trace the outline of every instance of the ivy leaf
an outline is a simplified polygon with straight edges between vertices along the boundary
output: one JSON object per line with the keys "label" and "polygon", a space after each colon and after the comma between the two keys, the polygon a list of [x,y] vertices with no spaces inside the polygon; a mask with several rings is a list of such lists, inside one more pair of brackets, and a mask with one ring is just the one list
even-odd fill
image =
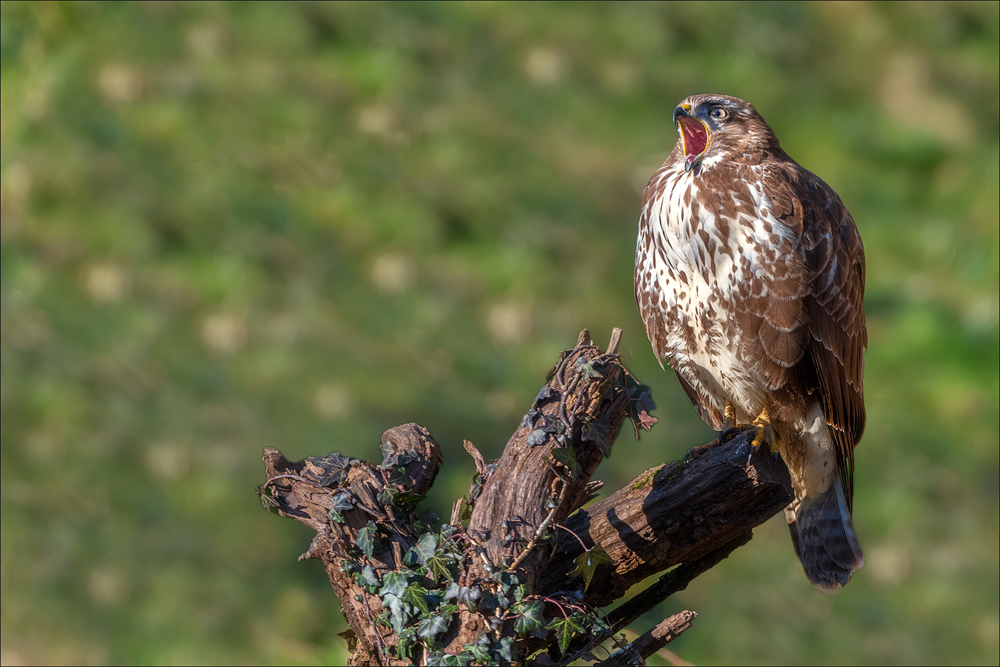
{"label": "ivy leaf", "polygon": [[360,574],[360,583],[371,591],[373,591],[378,586],[380,582],[377,575],[371,565],[366,565],[362,570]]}
{"label": "ivy leaf", "polygon": [[499,575],[500,592],[507,594],[511,589],[511,588],[519,583],[519,579],[515,574],[504,571]]}
{"label": "ivy leaf", "polygon": [[524,416],[520,424],[520,428],[528,428],[532,426],[537,415],[539,411],[533,406]]}
{"label": "ivy leaf", "polygon": [[383,506],[386,507],[394,505],[394,500],[397,494],[399,494],[399,490],[391,487],[385,487],[378,492],[377,499],[378,503]]}
{"label": "ivy leaf", "polygon": [[402,596],[404,602],[416,608],[422,614],[427,614],[430,610],[427,597],[428,597],[426,589],[416,583],[411,583],[405,590]]}
{"label": "ivy leaf", "polygon": [[387,440],[384,442],[380,443],[380,451],[382,455],[383,460],[393,457],[396,452],[394,444],[391,440]]}
{"label": "ivy leaf", "polygon": [[345,522],[341,513],[354,507],[351,497],[347,492],[342,491],[335,494],[332,498],[332,505],[328,513],[328,517],[333,521],[340,523]]}
{"label": "ivy leaf", "polygon": [[[473,502],[477,499],[481,492],[484,479],[483,475],[476,473],[473,478],[473,483],[469,495],[469,501]],[[470,503],[463,498],[464,504],[468,504]]]}
{"label": "ivy leaf", "polygon": [[637,381],[631,374],[626,372],[624,380],[626,386],[635,398],[631,398],[628,402],[628,413],[635,431],[636,439],[640,438],[640,428],[649,431],[658,420],[649,413],[656,408],[652,398],[651,388]]}
{"label": "ivy leaf", "polygon": [[480,588],[477,586],[473,586],[469,588],[462,587],[458,600],[458,601],[467,605],[470,607],[474,607],[481,594]]}
{"label": "ivy leaf", "polygon": [[303,475],[316,481],[323,487],[332,487],[343,483],[349,468],[352,462],[351,458],[343,456],[335,452],[324,458],[316,457],[308,457]]}
{"label": "ivy leaf", "polygon": [[467,663],[462,661],[462,657],[437,651],[428,653],[426,660],[426,664],[429,666],[437,665],[444,666],[460,666]]}
{"label": "ivy leaf", "polygon": [[[423,592],[423,597],[425,601],[431,609],[437,609],[443,600],[443,593],[439,590],[435,590],[427,591],[417,585]],[[443,615],[442,611],[438,610],[439,615]]]}
{"label": "ivy leaf", "polygon": [[605,620],[599,616],[593,616],[589,618],[589,630],[592,636],[597,637],[603,635],[611,635],[611,627]]}
{"label": "ivy leaf", "polygon": [[386,480],[388,484],[395,485],[400,485],[408,479],[407,471],[403,465],[394,465],[390,466],[384,465],[379,468],[386,472]]}
{"label": "ivy leaf", "polygon": [[460,511],[459,518],[459,522],[464,525],[471,518],[472,510],[472,505],[467,502],[462,505]]}
{"label": "ivy leaf", "polygon": [[470,588],[461,586],[454,582],[450,582],[445,592],[444,597],[445,600],[456,600],[456,602],[464,604],[471,608],[480,596],[480,589],[476,586]]}
{"label": "ivy leaf", "polygon": [[482,664],[490,664],[494,662],[487,647],[480,644],[466,644],[463,648],[463,653],[466,652],[470,653],[475,661]]}
{"label": "ivy leaf", "polygon": [[390,612],[390,622],[397,635],[402,632],[411,616],[406,608],[406,606],[400,598],[392,594],[387,594],[382,597],[382,603],[383,609],[388,608]]}
{"label": "ivy leaf", "polygon": [[427,619],[420,620],[418,624],[418,636],[426,638],[432,638],[436,635],[447,631],[448,627],[447,621],[439,616],[435,616]]}
{"label": "ivy leaf", "polygon": [[637,412],[648,412],[655,409],[656,405],[652,398],[651,389],[647,386],[641,384],[641,391],[638,397],[633,401]]}
{"label": "ivy leaf", "polygon": [[653,425],[658,422],[658,418],[653,417],[645,411],[640,413],[638,418],[639,424],[643,429],[647,431],[651,430]]}
{"label": "ivy leaf", "polygon": [[[547,440],[547,434],[563,434],[566,430],[566,426],[562,420],[552,415],[542,414],[541,418],[537,424],[537,428],[530,432],[526,440],[526,444],[530,446],[536,446],[544,444]],[[561,443],[565,438],[556,437]]]}
{"label": "ivy leaf", "polygon": [[543,629],[544,623],[544,617],[543,612],[544,606],[542,602],[538,600],[530,600],[521,605],[520,615],[516,620],[514,629],[517,634],[522,637],[536,633],[538,630]]}
{"label": "ivy leaf", "polygon": [[461,587],[455,582],[450,582],[445,592],[444,597],[445,600],[448,600],[457,598]]}
{"label": "ivy leaf", "polygon": [[587,421],[582,426],[581,434],[584,441],[594,442],[605,456],[609,456],[610,452],[610,447],[608,443],[607,434],[608,424],[602,421],[595,422]]}
{"label": "ivy leaf", "polygon": [[544,444],[547,439],[547,434],[543,428],[539,428],[532,431],[528,436],[525,443],[529,446],[536,446]]}
{"label": "ivy leaf", "polygon": [[554,394],[552,387],[547,384],[541,388],[536,397],[532,405],[536,407],[549,398],[551,398]]}
{"label": "ivy leaf", "polygon": [[383,577],[382,584],[380,591],[380,596],[389,595],[393,595],[402,598],[407,590],[407,581],[405,575],[398,571],[390,571]]}
{"label": "ivy leaf", "polygon": [[660,420],[653,416],[646,410],[640,410],[636,415],[636,421],[640,427],[647,431],[653,428],[653,425]]}
{"label": "ivy leaf", "polygon": [[426,497],[425,494],[416,494],[406,491],[401,491],[394,499],[394,505],[399,508],[406,509],[412,509],[422,500]]}
{"label": "ivy leaf", "polygon": [[559,618],[550,623],[548,627],[555,633],[561,653],[565,654],[573,637],[576,635],[584,632],[584,628],[577,622],[573,616],[566,618]]}
{"label": "ivy leaf", "polygon": [[588,589],[591,581],[598,566],[604,563],[611,563],[612,560],[600,545],[595,545],[592,549],[582,554],[575,559],[576,566],[574,570],[568,573],[568,576],[579,576],[583,577],[585,586],[584,591]]}
{"label": "ivy leaf", "polygon": [[594,378],[597,379],[604,377],[600,371],[595,368],[595,364],[587,360],[583,357],[579,357],[576,362],[574,369],[576,373],[581,374],[586,379]]}
{"label": "ivy leaf", "polygon": [[566,427],[562,420],[552,415],[545,414],[543,417],[541,429],[548,433],[558,434],[565,433]]}
{"label": "ivy leaf", "polygon": [[[404,466],[411,462],[420,460],[420,457],[414,449],[408,449],[401,452],[391,454],[383,459],[383,463],[379,467],[384,469],[399,466]],[[383,453],[385,456],[385,450],[383,449]]]}
{"label": "ivy leaf", "polygon": [[567,467],[571,471],[573,476],[576,477],[580,475],[582,470],[576,458],[574,451],[570,448],[565,447],[561,447],[552,450],[553,459]]}
{"label": "ivy leaf", "polygon": [[500,639],[494,647],[494,650],[498,656],[509,662],[513,660],[512,651],[513,637],[505,637]]}
{"label": "ivy leaf", "polygon": [[410,548],[404,553],[403,558],[403,564],[407,567],[412,567],[415,565],[421,564],[419,558],[414,548]]}
{"label": "ivy leaf", "polygon": [[438,537],[433,533],[425,533],[419,539],[417,543],[413,548],[421,564],[427,567],[427,561],[435,555],[438,544]]}
{"label": "ivy leaf", "polygon": [[414,641],[415,630],[412,626],[406,628],[400,633],[397,636],[398,641],[395,648],[395,652],[397,659],[402,660],[409,657],[411,652],[410,649]]}
{"label": "ivy leaf", "polygon": [[263,491],[258,491],[261,502],[263,507],[270,512],[271,507],[278,507],[280,504],[278,500],[272,496],[268,490]]}
{"label": "ivy leaf", "polygon": [[370,558],[373,556],[375,544],[375,525],[372,521],[368,521],[367,525],[359,531],[354,545]]}
{"label": "ivy leaf", "polygon": [[440,556],[435,556],[428,559],[425,566],[428,570],[428,574],[435,583],[442,580],[447,580],[451,578],[451,573],[448,567],[446,560]]}

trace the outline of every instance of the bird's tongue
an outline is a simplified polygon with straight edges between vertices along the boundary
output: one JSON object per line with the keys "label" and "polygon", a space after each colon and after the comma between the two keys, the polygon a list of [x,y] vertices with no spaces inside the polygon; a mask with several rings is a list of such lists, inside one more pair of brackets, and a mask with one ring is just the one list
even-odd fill
{"label": "bird's tongue", "polygon": [[699,155],[705,151],[707,144],[707,133],[703,124],[698,120],[685,116],[679,116],[677,120],[683,134],[683,148],[687,162],[692,162]]}

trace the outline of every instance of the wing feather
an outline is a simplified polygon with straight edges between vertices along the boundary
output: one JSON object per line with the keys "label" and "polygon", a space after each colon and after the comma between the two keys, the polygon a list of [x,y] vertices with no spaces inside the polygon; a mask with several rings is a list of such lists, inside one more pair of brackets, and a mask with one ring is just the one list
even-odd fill
{"label": "wing feather", "polygon": [[724,427],[723,415],[710,407],[711,403],[699,395],[697,391],[687,382],[683,376],[675,370],[675,374],[679,381],[682,388],[690,401],[704,421],[707,424],[714,430],[718,431],[722,431]]}
{"label": "wing feather", "polygon": [[819,178],[807,172],[801,192],[805,223],[802,240],[807,269],[812,275],[811,289],[804,303],[808,315],[809,331],[808,349],[819,387],[823,412],[838,450],[838,461],[848,503],[851,507],[853,492],[853,450],[863,434],[866,419],[863,396],[863,353],[867,346],[867,335],[863,305],[865,266],[863,245],[853,219],[835,192]]}

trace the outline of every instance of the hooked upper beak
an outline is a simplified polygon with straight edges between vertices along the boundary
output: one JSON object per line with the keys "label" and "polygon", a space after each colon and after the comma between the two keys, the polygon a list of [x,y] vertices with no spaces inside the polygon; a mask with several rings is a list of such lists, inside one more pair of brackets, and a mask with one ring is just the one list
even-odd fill
{"label": "hooked upper beak", "polygon": [[678,117],[683,115],[685,116],[690,115],[691,108],[689,104],[681,104],[676,107],[673,113],[672,119],[675,125],[676,125],[678,121]]}
{"label": "hooked upper beak", "polygon": [[706,151],[709,139],[709,129],[703,121],[691,115],[691,108],[689,104],[681,104],[674,109],[673,116],[673,121],[677,127],[682,143],[682,147],[685,157],[685,172],[689,172],[695,165],[698,160]]}

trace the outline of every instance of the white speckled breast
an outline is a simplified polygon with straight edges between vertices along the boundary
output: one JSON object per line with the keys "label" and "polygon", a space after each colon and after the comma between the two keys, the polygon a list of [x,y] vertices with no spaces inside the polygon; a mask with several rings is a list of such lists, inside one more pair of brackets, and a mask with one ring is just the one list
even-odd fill
{"label": "white speckled breast", "polygon": [[[755,360],[746,358],[737,341],[757,332],[737,332],[736,302],[749,296],[765,296],[767,288],[763,273],[776,236],[787,243],[789,231],[771,214],[770,205],[755,186],[749,186],[746,193],[716,191],[712,197],[697,197],[694,186],[696,175],[675,167],[664,167],[647,187],[660,193],[650,198],[641,214],[646,224],[641,224],[636,257],[637,296],[641,291],[649,295],[647,308],[659,310],[659,317],[644,317],[656,356],[666,360],[708,403],[711,410],[721,415],[728,400],[737,410],[737,420],[744,424],[758,415],[771,388],[755,368]],[[650,322],[662,322],[663,332],[649,331]]]}

